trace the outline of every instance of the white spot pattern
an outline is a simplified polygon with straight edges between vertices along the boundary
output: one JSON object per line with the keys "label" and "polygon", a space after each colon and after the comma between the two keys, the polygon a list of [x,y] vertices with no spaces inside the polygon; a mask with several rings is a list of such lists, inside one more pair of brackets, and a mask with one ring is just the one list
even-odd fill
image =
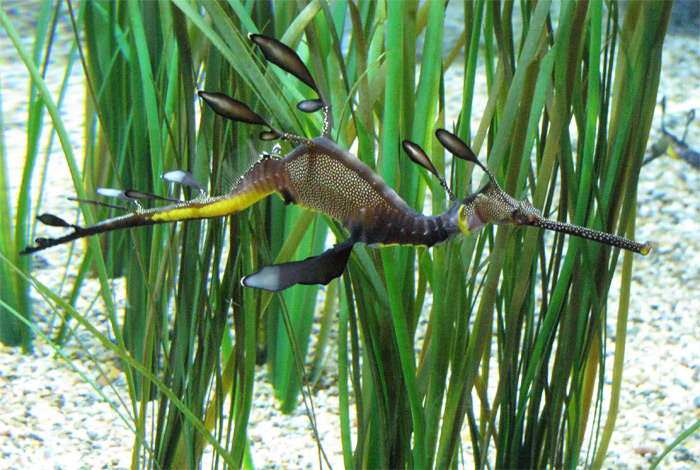
{"label": "white spot pattern", "polygon": [[355,214],[362,213],[367,209],[372,209],[383,205],[389,209],[389,204],[376,190],[371,183],[362,178],[357,172],[350,169],[338,159],[326,154],[310,152],[285,163],[290,179],[291,186],[297,198],[297,204],[329,215],[340,222],[344,222],[348,216]]}

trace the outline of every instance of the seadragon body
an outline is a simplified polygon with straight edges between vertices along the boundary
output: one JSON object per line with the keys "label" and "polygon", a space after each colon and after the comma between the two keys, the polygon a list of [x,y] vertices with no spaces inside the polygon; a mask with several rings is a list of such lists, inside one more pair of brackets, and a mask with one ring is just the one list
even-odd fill
{"label": "seadragon body", "polygon": [[[35,245],[26,248],[21,254],[28,254],[84,237],[126,228],[225,216],[235,214],[273,193],[278,194],[285,202],[326,214],[341,223],[349,231],[349,238],[319,255],[304,260],[265,267],[260,271],[241,280],[248,287],[278,291],[296,284],[326,284],[343,273],[354,244],[383,245],[424,245],[430,247],[447,241],[462,234],[470,234],[489,224],[529,225],[574,235],[646,255],[651,248],[651,243],[640,243],[607,233],[546,219],[528,201],[518,201],[502,190],[489,170],[481,164],[466,144],[453,134],[443,129],[437,131],[436,136],[443,146],[456,156],[476,164],[488,174],[490,180],[482,189],[462,200],[456,199],[421,148],[410,141],[404,141],[403,146],[410,158],[437,176],[452,200],[451,208],[441,214],[427,217],[413,209],[367,165],[330,139],[329,110],[305,65],[291,49],[274,39],[252,34],[251,39],[261,48],[266,58],[298,78],[317,92],[319,99],[301,102],[299,108],[306,112],[324,111],[324,136],[309,139],[280,132],[244,104],[220,93],[198,92],[203,100],[218,114],[228,119],[266,126],[271,130],[260,133],[263,140],[281,139],[299,144],[285,156],[266,154],[247,171],[231,191],[223,196],[211,197],[197,185],[188,173],[178,170],[164,174],[164,179],[200,189],[199,196],[191,200],[145,210],[139,205],[134,213],[103,221],[88,227],[72,226],[56,216],[45,214],[38,219],[46,224],[74,228],[71,233],[59,238],[38,238]],[[118,192],[122,198],[130,199],[137,191]]]}

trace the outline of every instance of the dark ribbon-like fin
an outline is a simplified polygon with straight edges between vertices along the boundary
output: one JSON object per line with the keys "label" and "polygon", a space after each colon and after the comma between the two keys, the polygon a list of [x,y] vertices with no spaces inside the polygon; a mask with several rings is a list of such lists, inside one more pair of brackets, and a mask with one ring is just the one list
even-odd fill
{"label": "dark ribbon-like fin", "polygon": [[[329,135],[331,124],[331,117],[329,109],[309,70],[296,53],[290,48],[276,39],[256,34],[249,34],[250,40],[260,48],[266,60],[274,64],[295,77],[314,90],[319,98],[306,100],[298,103],[297,107],[301,112],[313,113],[323,109],[324,115],[324,136]],[[309,144],[310,142],[306,139],[284,133],[278,130],[258,114],[241,102],[221,93],[206,92],[201,89],[198,94],[217,114],[231,120],[268,127],[269,131],[260,131],[259,138],[264,141],[270,141],[279,139],[288,140],[299,143]]]}
{"label": "dark ribbon-like fin", "polygon": [[331,248],[319,255],[300,261],[289,262],[265,267],[256,273],[242,278],[240,283],[244,286],[274,292],[278,292],[298,284],[310,285],[327,284],[332,280],[342,275],[355,242],[346,241]]}
{"label": "dark ribbon-like fin", "polygon": [[249,34],[249,39],[257,45],[261,50],[266,60],[276,65],[287,72],[291,74],[311,88],[318,94],[322,101],[321,95],[315,82],[310,72],[295,51],[276,39],[256,34]]}
{"label": "dark ribbon-like fin", "polygon": [[249,34],[249,39],[257,45],[261,50],[266,60],[276,65],[285,71],[291,74],[315,91],[319,99],[309,99],[298,103],[297,108],[301,111],[307,113],[314,113],[327,107],[324,99],[318,87],[309,70],[295,51],[276,39],[256,34]]}
{"label": "dark ribbon-like fin", "polygon": [[[492,184],[500,188],[493,173],[484,165],[480,162],[469,146],[456,135],[444,129],[438,129],[436,132],[436,136],[443,146],[450,152],[457,157],[466,161],[468,161],[476,165],[486,173],[489,179],[489,184]],[[482,190],[488,187],[487,184]]]}
{"label": "dark ribbon-like fin", "polygon": [[444,129],[438,129],[436,132],[436,136],[443,146],[454,155],[459,158],[475,164],[487,173],[492,179],[493,176],[488,168],[480,162],[472,150],[467,145],[467,144],[454,134]]}
{"label": "dark ribbon-like fin", "polygon": [[217,114],[230,120],[270,127],[268,122],[242,102],[234,99],[222,93],[214,92],[207,92],[199,89],[198,94]]}
{"label": "dark ribbon-like fin", "polygon": [[215,113],[230,120],[259,125],[271,129],[261,133],[261,140],[267,141],[282,138],[283,134],[245,104],[222,93],[216,93],[199,90],[197,94],[213,109]]}
{"label": "dark ribbon-like fin", "polygon": [[405,140],[402,143],[404,150],[411,160],[431,173],[437,178],[443,188],[449,196],[450,200],[455,201],[456,197],[448,186],[444,178],[439,174],[423,149],[417,144],[411,141]]}
{"label": "dark ribbon-like fin", "polygon": [[405,140],[401,143],[406,153],[411,159],[415,163],[421,166],[427,170],[435,176],[439,178],[441,177],[438,173],[428,156],[420,146],[411,141]]}
{"label": "dark ribbon-like fin", "polygon": [[322,109],[326,105],[319,99],[311,99],[302,101],[297,104],[297,108],[301,111],[307,113],[313,113],[318,111]]}
{"label": "dark ribbon-like fin", "polygon": [[81,227],[67,222],[63,219],[57,216],[47,213],[45,213],[35,218],[39,221],[45,225],[49,226],[71,228],[80,229]]}

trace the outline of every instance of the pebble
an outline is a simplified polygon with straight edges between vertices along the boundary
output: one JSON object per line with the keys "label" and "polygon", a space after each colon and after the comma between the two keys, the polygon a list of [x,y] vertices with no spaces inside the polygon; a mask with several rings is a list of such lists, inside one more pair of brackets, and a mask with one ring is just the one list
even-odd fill
{"label": "pebble", "polygon": [[[700,335],[700,173],[684,162],[661,156],[643,168],[638,193],[637,239],[656,241],[659,245],[648,257],[635,259],[623,385],[616,429],[607,455],[606,468],[647,469],[653,458],[698,418],[700,403],[700,350],[697,346]],[[128,417],[130,411],[121,406],[118,397],[127,395],[125,381],[112,354],[80,328],[63,350],[92,379],[99,383],[108,402],[38,337],[33,354],[23,355],[15,348],[0,347],[0,457],[7,468],[130,468],[134,436],[115,410]],[[301,404],[289,417],[281,413],[263,368],[258,368],[249,435],[254,465],[261,468],[318,468],[319,460],[306,412]],[[659,96],[667,96],[668,125],[674,133],[681,133],[687,110],[700,107],[700,51],[697,32],[667,36]],[[0,69],[6,144],[27,142],[22,126],[26,115],[26,72],[9,56]],[[330,356],[322,379],[329,384],[313,396],[322,444],[334,468],[343,468],[340,443],[337,392],[337,372]],[[55,148],[50,170],[53,179],[45,200],[57,201],[59,213],[71,213],[75,206],[61,198],[72,184],[63,167],[60,151]],[[697,468],[700,457],[700,438],[697,432],[665,458],[663,467],[677,470]],[[36,276],[48,284],[66,264],[68,248],[59,246],[53,253],[36,258]],[[619,286],[619,270],[608,299],[606,383],[611,376]],[[11,194],[16,194],[23,148],[9,147],[10,173]],[[87,309],[100,288],[89,280],[82,289],[78,308]],[[70,117],[71,141],[77,146],[83,139],[79,115]],[[109,334],[109,323],[97,305],[89,314],[97,327]],[[696,120],[690,127],[687,141],[696,149],[700,148],[700,126]],[[37,321],[42,331],[50,331],[52,312],[38,312]],[[73,96],[84,96],[77,66],[71,79]],[[656,114],[649,143],[660,137],[660,112]],[[108,373],[104,378],[87,355],[86,347]],[[474,109],[483,109],[486,101],[482,93],[474,98]],[[51,90],[57,90],[61,77],[47,77]],[[453,116],[459,111],[459,100],[447,100]],[[124,293],[124,280],[114,280],[114,291]],[[0,50],[9,50],[6,36],[0,34]],[[447,88],[461,86],[459,77],[448,81]],[[485,89],[484,77],[478,77],[477,88]],[[65,53],[57,42],[56,59]],[[208,447],[204,460],[213,456]],[[463,441],[469,444],[466,432]]]}

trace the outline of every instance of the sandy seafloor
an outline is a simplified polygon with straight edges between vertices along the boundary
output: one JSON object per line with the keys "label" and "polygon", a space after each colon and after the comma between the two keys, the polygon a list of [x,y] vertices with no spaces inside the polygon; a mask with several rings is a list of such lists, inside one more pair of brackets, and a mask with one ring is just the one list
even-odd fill
{"label": "sandy seafloor", "polygon": [[[700,181],[700,173],[684,162],[662,156],[643,168],[639,189],[636,239],[654,241],[659,245],[649,256],[635,258],[624,376],[618,420],[606,461],[605,468],[647,468],[655,455],[700,417]],[[95,380],[104,396],[116,402],[117,395],[126,396],[124,378],[114,357],[86,332],[79,330],[62,351],[80,366],[85,378],[59,358],[43,339],[37,337],[33,354],[23,355],[17,349],[0,346],[0,468],[129,468],[134,436],[115,411],[86,379]],[[253,460],[257,468],[318,468],[318,452],[302,405],[290,416],[282,415],[262,367],[258,371],[249,435]],[[680,135],[687,110],[700,108],[700,32],[693,23],[677,28],[667,37],[659,95],[667,97],[667,126]],[[10,167],[11,197],[16,197],[25,155],[26,131],[27,75],[3,30],[0,34],[0,77],[5,145]],[[334,468],[342,468],[335,365],[330,359],[321,386],[313,397],[322,444]],[[74,205],[62,199],[73,188],[59,146],[54,142],[50,167],[50,182],[42,211],[73,215]],[[71,76],[65,118],[74,151],[81,158],[82,135],[83,83],[77,65]],[[55,286],[66,270],[67,248],[61,247],[36,257],[34,272],[42,282]],[[695,433],[663,461],[661,468],[685,469],[700,468],[700,433]],[[615,328],[619,282],[619,271],[609,294],[607,365],[611,367],[615,344]],[[58,90],[68,49],[57,44],[47,78],[52,93]],[[97,282],[89,280],[83,289],[77,308],[87,309],[97,291]],[[51,316],[36,295],[36,320],[41,329],[48,329]],[[94,324],[108,332],[108,324],[98,302],[89,315]],[[700,121],[691,124],[687,140],[693,148],[700,149]],[[31,45],[31,9],[22,11],[26,45]],[[123,304],[124,280],[114,280],[114,299]],[[459,96],[460,77],[452,74],[446,86]],[[650,144],[660,136],[660,112],[656,113]],[[107,377],[100,376],[86,350],[102,365]],[[475,97],[475,110],[485,103],[484,95]],[[75,273],[76,263],[67,267],[68,273]],[[3,8],[13,8],[17,3],[4,4]],[[463,441],[468,444],[466,427]],[[67,37],[66,23],[61,28]]]}

